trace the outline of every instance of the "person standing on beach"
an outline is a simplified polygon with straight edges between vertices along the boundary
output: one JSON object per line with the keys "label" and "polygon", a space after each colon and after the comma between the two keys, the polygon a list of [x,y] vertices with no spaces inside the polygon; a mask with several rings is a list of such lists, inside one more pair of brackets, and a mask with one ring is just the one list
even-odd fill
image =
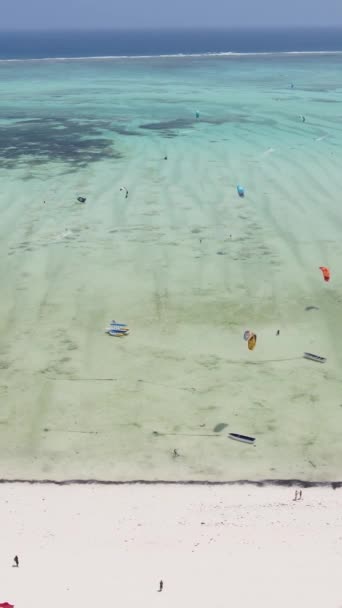
{"label": "person standing on beach", "polygon": [[14,566],[12,567],[19,567],[19,560],[17,554],[14,558]]}
{"label": "person standing on beach", "polygon": [[159,591],[160,593],[163,589],[163,580],[160,580],[159,587],[158,593]]}
{"label": "person standing on beach", "polygon": [[299,493],[299,498],[297,499],[301,500],[302,498],[302,490],[300,490]]}

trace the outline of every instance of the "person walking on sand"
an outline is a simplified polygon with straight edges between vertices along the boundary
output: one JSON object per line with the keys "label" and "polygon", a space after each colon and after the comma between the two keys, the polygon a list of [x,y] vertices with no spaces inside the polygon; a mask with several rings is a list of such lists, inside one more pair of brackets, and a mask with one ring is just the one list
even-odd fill
{"label": "person walking on sand", "polygon": [[159,591],[160,593],[163,589],[163,580],[160,580],[159,587],[158,593]]}
{"label": "person walking on sand", "polygon": [[19,560],[17,554],[14,558],[14,563],[13,567],[19,567]]}
{"label": "person walking on sand", "polygon": [[292,499],[295,501],[297,501],[298,497],[298,490],[296,490],[295,493],[295,497]]}
{"label": "person walking on sand", "polygon": [[303,499],[302,498],[302,490],[300,490],[299,493],[299,500]]}

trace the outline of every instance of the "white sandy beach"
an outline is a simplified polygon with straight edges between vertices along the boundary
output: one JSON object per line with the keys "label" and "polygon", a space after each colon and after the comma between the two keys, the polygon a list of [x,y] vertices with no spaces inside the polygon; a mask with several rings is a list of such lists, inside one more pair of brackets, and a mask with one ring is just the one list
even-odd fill
{"label": "white sandy beach", "polygon": [[[58,487],[49,485],[3,484],[0,488],[1,548],[0,555],[0,602],[7,601],[19,608],[45,608],[110,606],[131,607],[137,605],[150,608],[157,606],[173,607],[224,608],[230,605],[241,608],[251,605],[266,608],[282,607],[338,608],[342,606],[341,584],[342,532],[342,491],[325,488],[304,488],[302,501],[293,502],[295,487],[130,485],[122,486],[80,486]],[[12,567],[14,554],[19,556],[19,568]],[[164,582],[163,592],[158,593],[160,579]]]}

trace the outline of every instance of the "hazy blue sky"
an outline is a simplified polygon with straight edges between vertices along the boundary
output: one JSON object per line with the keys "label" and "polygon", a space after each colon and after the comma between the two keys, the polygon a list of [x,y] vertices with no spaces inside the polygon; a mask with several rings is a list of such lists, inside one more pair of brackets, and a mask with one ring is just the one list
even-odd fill
{"label": "hazy blue sky", "polygon": [[75,27],[79,28],[116,27],[206,27],[262,26],[275,25],[281,26],[312,25],[342,25],[342,0],[171,0],[1,0],[0,29],[22,29]]}

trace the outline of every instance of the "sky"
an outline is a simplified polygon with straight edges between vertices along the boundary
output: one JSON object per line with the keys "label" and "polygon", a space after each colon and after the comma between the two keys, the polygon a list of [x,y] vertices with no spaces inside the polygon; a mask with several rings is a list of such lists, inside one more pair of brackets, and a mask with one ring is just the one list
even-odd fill
{"label": "sky", "polygon": [[77,28],[85,29],[106,28],[114,28],[207,27],[219,27],[228,29],[233,27],[304,26],[342,26],[342,0],[130,0],[1,0],[0,30],[21,29],[54,29]]}

